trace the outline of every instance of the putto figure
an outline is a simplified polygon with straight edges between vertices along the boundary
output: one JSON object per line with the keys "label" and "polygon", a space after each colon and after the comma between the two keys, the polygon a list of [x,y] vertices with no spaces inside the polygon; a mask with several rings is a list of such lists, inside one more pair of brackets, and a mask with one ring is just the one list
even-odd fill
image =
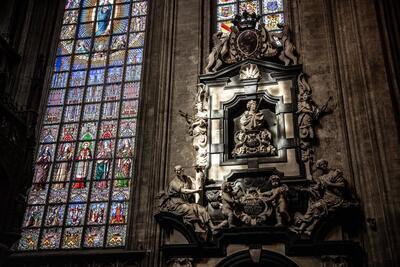
{"label": "putto figure", "polygon": [[269,179],[271,183],[272,187],[272,189],[266,192],[265,195],[268,196],[267,202],[273,203],[272,204],[275,210],[276,218],[277,222],[275,226],[282,226],[289,222],[290,218],[290,217],[287,211],[287,205],[286,194],[289,190],[290,189],[286,186],[288,185],[281,184],[279,176],[274,174],[275,175],[271,175]]}

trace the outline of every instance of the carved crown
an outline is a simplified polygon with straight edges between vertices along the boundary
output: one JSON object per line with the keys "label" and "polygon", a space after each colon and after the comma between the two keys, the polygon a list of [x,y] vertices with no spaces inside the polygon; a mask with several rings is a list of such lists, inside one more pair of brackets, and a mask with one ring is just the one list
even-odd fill
{"label": "carved crown", "polygon": [[254,13],[248,13],[246,9],[241,16],[240,14],[239,14],[235,16],[234,20],[232,22],[238,29],[242,31],[242,30],[251,29],[255,29],[257,22],[260,20],[261,16]]}

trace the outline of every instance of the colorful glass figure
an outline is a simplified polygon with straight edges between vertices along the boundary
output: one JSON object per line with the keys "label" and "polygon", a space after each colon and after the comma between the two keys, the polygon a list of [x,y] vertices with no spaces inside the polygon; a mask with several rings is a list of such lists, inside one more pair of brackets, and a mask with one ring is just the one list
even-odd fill
{"label": "colorful glass figure", "polygon": [[145,32],[148,9],[148,1],[142,0],[66,0],[60,33],[51,70],[48,93],[34,168],[34,175],[22,226],[22,231],[18,249],[27,251],[40,250],[118,247],[124,246],[127,229],[127,214],[132,182],[134,147],[141,86],[142,66],[144,59]]}

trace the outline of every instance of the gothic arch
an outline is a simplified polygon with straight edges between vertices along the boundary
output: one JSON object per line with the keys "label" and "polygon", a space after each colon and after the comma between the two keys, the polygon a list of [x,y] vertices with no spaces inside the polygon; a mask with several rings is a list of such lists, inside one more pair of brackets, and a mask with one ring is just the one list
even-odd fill
{"label": "gothic arch", "polygon": [[217,267],[260,267],[264,266],[273,267],[298,267],[298,265],[294,262],[288,258],[278,253],[266,250],[262,250],[261,253],[260,258],[258,263],[255,263],[252,259],[249,251],[242,251],[231,255],[227,257],[215,266]]}

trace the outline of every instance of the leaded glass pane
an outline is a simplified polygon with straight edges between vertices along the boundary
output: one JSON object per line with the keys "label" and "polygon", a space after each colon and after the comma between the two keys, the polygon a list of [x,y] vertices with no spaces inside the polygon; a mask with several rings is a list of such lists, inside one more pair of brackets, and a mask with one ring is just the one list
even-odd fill
{"label": "leaded glass pane", "polygon": [[84,247],[91,248],[101,247],[103,246],[104,238],[105,227],[88,227],[85,232],[84,243]]}
{"label": "leaded glass pane", "polygon": [[82,235],[82,230],[84,230],[80,227],[78,228],[66,228],[64,233],[63,242],[62,248],[67,249],[81,248],[80,247],[80,246]]}
{"label": "leaded glass pane", "polygon": [[90,248],[120,247],[125,246],[130,195],[133,176],[135,149],[136,119],[138,112],[142,66],[144,54],[145,30],[148,1],[132,0],[66,0],[65,8],[59,38],[51,68],[52,72],[49,84],[49,88],[35,160],[33,182],[28,197],[28,203],[23,222],[21,238],[18,246],[18,250],[48,250]]}
{"label": "leaded glass pane", "polygon": [[219,0],[215,0],[216,4],[216,17],[217,19],[216,30],[226,35],[231,31],[232,22],[231,22],[238,13],[243,13],[245,10],[249,13],[255,13],[262,16],[262,21],[265,25],[268,31],[280,31],[280,29],[277,25],[280,23],[284,23],[284,4],[283,0]]}
{"label": "leaded glass pane", "polygon": [[125,245],[126,227],[127,226],[110,226],[108,230],[107,239],[107,247],[116,247]]}

